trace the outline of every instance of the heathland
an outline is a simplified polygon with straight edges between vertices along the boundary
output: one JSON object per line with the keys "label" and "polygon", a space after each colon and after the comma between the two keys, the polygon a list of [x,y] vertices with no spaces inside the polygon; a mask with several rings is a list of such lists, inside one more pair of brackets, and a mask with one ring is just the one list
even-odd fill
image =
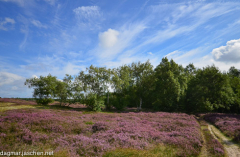
{"label": "heathland", "polygon": [[52,75],[36,77],[27,79],[25,83],[29,88],[33,88],[33,99],[16,99],[0,98],[0,153],[9,152],[53,152],[54,156],[103,156],[108,157],[133,156],[151,156],[155,157],[176,156],[240,156],[239,146],[240,136],[240,118],[238,114],[240,110],[240,70],[232,67],[226,72],[222,72],[214,65],[203,68],[196,68],[192,63],[184,67],[164,57],[160,64],[154,68],[149,61],[145,63],[134,63],[111,69],[104,67],[96,67],[92,65],[84,71],[80,71],[77,76],[66,75],[62,80]]}

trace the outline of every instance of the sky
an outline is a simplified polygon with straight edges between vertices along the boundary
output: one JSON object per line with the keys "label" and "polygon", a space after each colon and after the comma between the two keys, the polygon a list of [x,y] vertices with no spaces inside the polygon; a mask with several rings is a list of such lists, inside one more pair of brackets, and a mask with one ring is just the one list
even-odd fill
{"label": "sky", "polygon": [[154,67],[160,63],[163,57],[171,58],[177,63],[185,66],[191,63],[200,68],[215,64],[222,71],[227,71],[232,65],[240,70],[240,0],[143,0],[36,0],[0,0],[0,97],[32,97],[33,90],[24,85],[25,79],[33,77],[46,76],[50,74],[62,80],[65,74],[76,75],[81,71],[84,70],[91,65],[112,68],[138,61],[143,62],[149,60]]}

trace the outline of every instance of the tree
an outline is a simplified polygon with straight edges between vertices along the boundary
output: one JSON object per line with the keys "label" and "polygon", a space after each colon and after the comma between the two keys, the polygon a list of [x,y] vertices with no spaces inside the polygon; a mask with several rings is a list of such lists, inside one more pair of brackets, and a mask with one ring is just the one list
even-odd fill
{"label": "tree", "polygon": [[[86,94],[85,98],[85,102],[87,106],[91,106],[92,102],[95,102],[95,105],[99,105],[99,107],[89,107],[89,108],[94,110],[97,108],[98,111],[101,107],[102,109],[102,104],[104,104],[104,97],[109,89],[110,71],[110,69],[106,69],[105,67],[95,67],[92,65],[88,68],[86,68],[86,72],[88,73],[83,73],[85,72],[81,71],[77,78],[82,85],[83,89],[85,93]],[[86,96],[88,95],[89,93],[89,96]],[[92,100],[95,99],[94,101]]]}
{"label": "tree", "polygon": [[240,70],[235,68],[233,65],[232,68],[231,66],[228,72],[228,74],[229,76],[234,78],[235,77],[240,78]]}
{"label": "tree", "polygon": [[101,111],[104,106],[104,102],[103,99],[101,99],[97,96],[98,95],[94,93],[90,93],[86,95],[84,101],[84,102],[90,110],[95,111]]}
{"label": "tree", "polygon": [[[137,107],[141,110],[143,102],[146,103],[147,98],[150,96],[150,92],[154,81],[152,80],[153,78],[153,67],[150,62],[149,59],[147,62],[143,63],[139,62],[137,63],[133,63],[131,64],[131,68],[133,75],[133,88],[135,88],[135,90],[137,97],[138,100],[134,100],[137,101],[139,100],[139,107]],[[146,104],[145,106],[147,106]]]}
{"label": "tree", "polygon": [[59,99],[60,103],[60,105],[65,104],[67,103],[68,99],[68,95],[67,84],[65,82],[59,81],[57,82],[56,91],[57,91],[55,96]]}
{"label": "tree", "polygon": [[54,95],[60,99],[60,102],[61,106],[64,102],[65,106],[67,103],[68,105],[73,104],[77,102],[80,102],[82,98],[83,93],[80,92],[82,92],[82,88],[81,83],[76,76],[74,80],[73,81],[73,77],[70,75],[66,74],[66,75],[63,80],[64,81],[59,81],[57,82],[56,91],[56,95]]}
{"label": "tree", "polygon": [[36,100],[38,104],[46,105],[54,101],[55,100],[53,100],[56,94],[56,87],[58,83],[58,81],[56,77],[55,76],[51,76],[51,74],[45,77],[41,76],[39,77],[41,78],[34,78],[26,79],[25,84],[26,86],[27,84],[29,88],[34,88],[33,96]]}
{"label": "tree", "polygon": [[208,66],[202,69],[198,69],[195,76],[191,79],[188,85],[187,96],[187,106],[188,112],[201,112],[218,111],[229,110],[231,105],[234,103],[234,97],[235,97],[226,75],[221,73],[219,69],[213,65],[214,66]]}
{"label": "tree", "polygon": [[229,79],[230,84],[232,89],[235,94],[235,102],[233,106],[232,104],[231,110],[230,108],[231,112],[239,113],[240,111],[239,112],[240,106],[240,70],[235,68],[236,67],[230,67],[230,68],[227,74]]}
{"label": "tree", "polygon": [[177,111],[179,107],[179,101],[181,96],[185,91],[186,85],[185,80],[187,79],[183,76],[184,72],[183,74],[184,69],[173,61],[173,60],[168,61],[167,57],[164,57],[161,62],[155,69],[155,86],[154,95],[155,99],[153,105],[154,108],[158,110],[167,111]]}
{"label": "tree", "polygon": [[[114,92],[111,96],[111,103],[115,108],[119,110],[123,110],[129,103],[129,98],[130,100],[128,93],[133,83],[133,80],[132,71],[130,67],[126,65],[124,65],[120,67],[112,70],[112,74],[111,81]],[[132,98],[134,95],[134,93],[132,93]]]}

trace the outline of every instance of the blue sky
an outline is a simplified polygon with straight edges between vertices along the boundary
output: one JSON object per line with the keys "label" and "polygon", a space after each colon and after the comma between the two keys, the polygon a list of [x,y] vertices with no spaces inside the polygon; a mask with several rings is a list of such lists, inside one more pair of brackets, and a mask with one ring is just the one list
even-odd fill
{"label": "blue sky", "polygon": [[234,66],[240,69],[240,1],[236,0],[207,1],[200,0],[101,0],[32,0],[0,0],[0,97],[32,97],[32,90],[24,86],[24,81],[28,78],[41,75],[45,76],[50,73],[55,76],[61,79],[67,74],[76,75],[82,70],[91,65],[100,66],[111,68],[139,61],[144,62],[149,59],[151,63],[155,66],[160,63],[162,58],[166,56],[173,59],[179,64],[186,65],[191,63],[200,68],[205,66],[214,64],[224,71],[228,70],[230,66]]}

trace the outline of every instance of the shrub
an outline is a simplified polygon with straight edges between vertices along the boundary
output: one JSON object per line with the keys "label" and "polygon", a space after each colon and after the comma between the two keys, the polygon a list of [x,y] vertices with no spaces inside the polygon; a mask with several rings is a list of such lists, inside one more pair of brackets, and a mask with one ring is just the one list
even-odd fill
{"label": "shrub", "polygon": [[104,100],[102,100],[99,98],[98,98],[96,94],[90,93],[86,96],[86,97],[84,102],[89,109],[93,111],[101,111],[104,106]]}
{"label": "shrub", "polygon": [[107,128],[105,123],[99,122],[95,123],[92,127],[92,130],[94,133],[98,131],[105,130],[107,129],[105,128]]}
{"label": "shrub", "polygon": [[109,100],[112,106],[114,106],[116,109],[122,111],[120,110],[124,110],[124,109],[127,105],[126,99],[124,97],[116,96],[118,95],[113,95],[109,98],[111,99]]}
{"label": "shrub", "polygon": [[42,99],[36,99],[37,104],[45,105],[49,105],[47,104],[54,102],[54,100],[50,98],[44,98]]}

